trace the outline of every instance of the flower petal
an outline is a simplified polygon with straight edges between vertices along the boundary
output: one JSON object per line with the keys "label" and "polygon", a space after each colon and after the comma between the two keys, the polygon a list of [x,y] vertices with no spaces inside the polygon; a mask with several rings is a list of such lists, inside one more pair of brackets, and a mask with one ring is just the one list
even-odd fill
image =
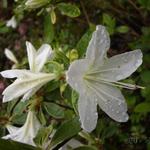
{"label": "flower petal", "polygon": [[34,113],[34,112],[29,111],[27,117],[25,124],[20,128],[17,128],[19,129],[13,132],[8,131],[11,133],[3,137],[5,139],[9,139],[23,143],[30,144],[28,145],[36,146],[33,140],[41,126],[41,125],[36,116]]}
{"label": "flower petal", "polygon": [[30,42],[26,41],[27,53],[28,57],[29,65],[31,71],[35,71],[35,61],[36,55],[36,51],[34,47]]}
{"label": "flower petal", "polygon": [[97,122],[98,115],[97,114],[97,106],[96,102],[93,97],[94,96],[88,96],[88,93],[83,93],[82,95],[80,94],[78,102],[78,108],[81,124],[83,129],[87,131],[88,132],[90,132],[95,129]]}
{"label": "flower petal", "polygon": [[8,124],[7,126],[6,124],[6,127],[10,134],[13,133],[15,133],[19,128]]}
{"label": "flower petal", "polygon": [[121,122],[126,122],[128,119],[127,109],[127,105],[125,101],[124,97],[119,89],[115,87],[109,85],[109,86],[105,84],[99,83],[94,83],[96,84],[91,84],[91,88],[95,94],[95,99],[99,105],[101,109],[113,119],[116,121]]}
{"label": "flower petal", "polygon": [[35,63],[36,67],[36,71],[39,72],[41,71],[44,65],[47,61],[50,57],[51,58],[52,53],[52,49],[50,45],[46,44],[43,44],[39,49],[37,52],[37,56],[35,61],[36,65]]}
{"label": "flower petal", "polygon": [[66,74],[67,84],[68,82],[70,86],[77,91],[83,93],[84,88],[85,89],[84,85],[83,80],[84,75],[88,68],[88,61],[85,59],[79,59],[81,60],[77,60],[72,63],[69,68]]}
{"label": "flower petal", "polygon": [[1,75],[6,78],[17,78],[15,77],[20,78],[24,78],[31,77],[35,76],[35,74],[28,70],[23,70],[15,69],[11,69],[13,70],[8,70],[0,72]]}
{"label": "flower petal", "polygon": [[4,95],[3,99],[3,103],[4,102],[10,101],[21,96],[32,89],[38,87],[42,85],[42,86],[49,81],[53,80],[55,77],[55,75],[51,74],[43,73],[39,73],[37,74],[36,72],[36,75],[34,77],[25,79],[18,79],[4,90],[3,95]]}
{"label": "flower petal", "polygon": [[86,58],[93,63],[97,65],[101,65],[102,61],[103,63],[103,58],[105,57],[108,49],[109,49],[110,45],[110,40],[109,35],[104,26],[98,25],[97,27],[96,25],[96,30],[93,34],[88,46],[86,54]]}
{"label": "flower petal", "polygon": [[100,74],[101,77],[107,79],[115,81],[121,80],[126,78],[132,74],[132,73],[136,71],[138,67],[142,64],[142,54],[141,50],[135,50],[130,52],[129,52],[114,56],[106,60],[103,66],[100,68],[99,69],[101,73]]}
{"label": "flower petal", "polygon": [[22,101],[26,101],[27,100],[39,90],[43,85],[42,83],[41,85],[39,85],[36,87],[30,90],[26,93],[25,94],[21,100]]}
{"label": "flower petal", "polygon": [[15,56],[12,52],[11,50],[10,52],[10,50],[6,48],[5,50],[5,54],[7,58],[11,60],[13,62],[17,64],[18,62]]}

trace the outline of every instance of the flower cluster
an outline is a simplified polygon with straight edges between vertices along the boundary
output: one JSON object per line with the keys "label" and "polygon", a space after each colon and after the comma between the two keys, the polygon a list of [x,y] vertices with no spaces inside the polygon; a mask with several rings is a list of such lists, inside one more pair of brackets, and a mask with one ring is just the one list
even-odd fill
{"label": "flower cluster", "polygon": [[[130,89],[142,88],[142,87],[125,83],[119,81],[130,76],[142,63],[142,54],[141,50],[136,50],[122,54],[114,56],[110,58],[107,57],[107,52],[110,46],[110,40],[109,35],[104,26],[98,25],[96,28],[88,45],[85,58],[73,61],[66,72],[66,80],[69,85],[75,90],[79,93],[78,106],[78,110],[82,128],[88,132],[90,132],[94,130],[96,126],[98,117],[97,109],[97,105],[110,117],[116,121],[121,122],[126,122],[128,119],[127,109],[127,105],[124,97],[118,87]],[[21,69],[15,69],[3,71],[1,73],[2,76],[6,78],[17,78],[14,82],[5,89],[3,93],[3,102],[7,102],[21,97],[22,102],[23,101],[27,100],[32,96],[44,85],[50,81],[57,79],[57,75],[54,73],[46,73],[42,70],[46,62],[51,59],[53,54],[52,49],[49,44],[43,44],[37,52],[30,42],[26,42],[28,59],[29,65],[29,70]],[[35,112],[29,110],[25,124],[20,128],[15,127],[9,124],[6,125],[7,128],[10,134],[2,138],[10,139],[35,146],[33,139],[36,135],[38,131],[41,127],[40,123],[36,117]],[[18,61],[11,51],[7,49],[5,51],[6,56],[16,64],[18,64]]]}

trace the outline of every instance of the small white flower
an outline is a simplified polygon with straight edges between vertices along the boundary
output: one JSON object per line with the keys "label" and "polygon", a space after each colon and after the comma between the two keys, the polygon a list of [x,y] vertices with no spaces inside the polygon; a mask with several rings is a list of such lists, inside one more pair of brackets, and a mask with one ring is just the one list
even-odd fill
{"label": "small white flower", "polygon": [[70,66],[67,73],[67,81],[73,89],[80,93],[79,94],[78,106],[79,114],[82,126],[82,128],[89,132],[90,132],[96,127],[98,115],[97,112],[97,105],[113,119],[119,122],[125,122],[128,120],[127,107],[124,97],[121,92],[116,86],[131,89],[142,88],[138,86],[125,83],[119,82],[118,81],[126,78],[132,74],[142,63],[142,54],[141,50],[137,50],[118,55],[114,56],[108,59],[106,55],[108,48],[109,50],[110,42],[109,36],[104,26],[98,25],[95,32],[93,33],[91,41],[89,43],[86,54],[86,58],[84,59],[74,61]]}
{"label": "small white flower", "polygon": [[2,76],[6,78],[17,78],[11,85],[6,88],[2,94],[4,95],[3,98],[3,102],[11,101],[12,100],[24,95],[22,99],[22,100],[26,100],[30,98],[32,95],[36,93],[36,91],[40,89],[43,85],[52,80],[56,78],[55,74],[39,72],[42,71],[43,67],[47,60],[51,58],[52,52],[52,51],[51,47],[47,44],[43,44],[37,52],[36,51],[34,47],[33,47],[31,43],[28,42],[26,43],[27,47],[28,58],[30,69],[31,70],[23,70],[15,69],[3,71],[1,73]]}
{"label": "small white flower", "polygon": [[11,50],[10,50],[6,48],[5,49],[5,53],[6,57],[14,63],[14,66],[13,64],[12,68],[16,68],[18,64],[18,60],[17,59]]}
{"label": "small white flower", "polygon": [[9,139],[23,143],[28,144],[34,146],[36,146],[33,140],[37,134],[38,131],[41,127],[41,125],[36,116],[34,113],[35,112],[29,111],[27,117],[25,124],[23,126],[19,128],[20,127],[15,127],[11,125],[6,125],[6,127],[8,130],[10,134],[7,135],[2,138],[4,139]]}
{"label": "small white flower", "polygon": [[12,16],[12,18],[6,22],[6,26],[9,27],[16,28],[17,26],[17,22],[15,16]]}

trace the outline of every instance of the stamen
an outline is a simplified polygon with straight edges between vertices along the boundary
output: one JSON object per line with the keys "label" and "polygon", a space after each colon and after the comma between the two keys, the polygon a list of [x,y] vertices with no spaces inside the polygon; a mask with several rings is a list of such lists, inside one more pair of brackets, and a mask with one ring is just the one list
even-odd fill
{"label": "stamen", "polygon": [[141,86],[135,85],[131,85],[133,84],[126,83],[115,81],[110,80],[101,78],[94,78],[90,76],[87,76],[87,75],[83,78],[87,80],[92,80],[92,81],[104,83],[110,85],[119,87],[129,89],[135,90],[139,88],[143,89],[146,88]]}

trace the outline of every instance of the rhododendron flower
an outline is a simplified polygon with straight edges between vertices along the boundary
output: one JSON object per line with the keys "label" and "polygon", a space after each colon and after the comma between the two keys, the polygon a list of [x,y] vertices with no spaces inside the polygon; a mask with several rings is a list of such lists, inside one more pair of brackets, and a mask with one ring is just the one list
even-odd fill
{"label": "rhododendron flower", "polygon": [[142,87],[125,83],[118,81],[129,77],[142,63],[142,54],[141,50],[136,50],[122,54],[114,56],[110,58],[107,58],[107,51],[110,46],[110,41],[109,36],[104,26],[98,25],[95,32],[93,34],[88,46],[85,59],[75,60],[70,66],[67,72],[67,81],[73,89],[74,89],[79,93],[78,108],[80,118],[83,130],[90,132],[96,127],[98,115],[97,112],[97,105],[109,116],[116,121],[121,122],[125,122],[128,120],[127,107],[124,96],[122,95],[120,90],[116,87],[121,87],[131,89],[142,88]]}
{"label": "rhododendron flower", "polygon": [[39,121],[34,113],[35,112],[29,111],[27,117],[25,124],[21,127],[17,127],[10,125],[6,125],[6,127],[8,130],[10,134],[7,135],[2,138],[5,139],[9,139],[23,143],[28,144],[34,146],[36,146],[33,140],[37,134],[38,130],[40,129],[41,125]]}
{"label": "rhododendron flower", "polygon": [[36,51],[32,44],[28,42],[26,43],[27,47],[28,58],[30,69],[31,70],[15,69],[3,71],[1,73],[2,76],[6,78],[17,78],[11,85],[6,88],[2,94],[4,95],[3,98],[3,102],[11,101],[12,100],[24,95],[22,99],[22,100],[26,100],[28,99],[40,89],[43,85],[52,80],[55,79],[56,75],[51,73],[43,73],[42,70],[44,65],[47,61],[47,60],[51,58],[52,54],[52,50],[50,46],[47,44],[43,44],[38,51]]}

